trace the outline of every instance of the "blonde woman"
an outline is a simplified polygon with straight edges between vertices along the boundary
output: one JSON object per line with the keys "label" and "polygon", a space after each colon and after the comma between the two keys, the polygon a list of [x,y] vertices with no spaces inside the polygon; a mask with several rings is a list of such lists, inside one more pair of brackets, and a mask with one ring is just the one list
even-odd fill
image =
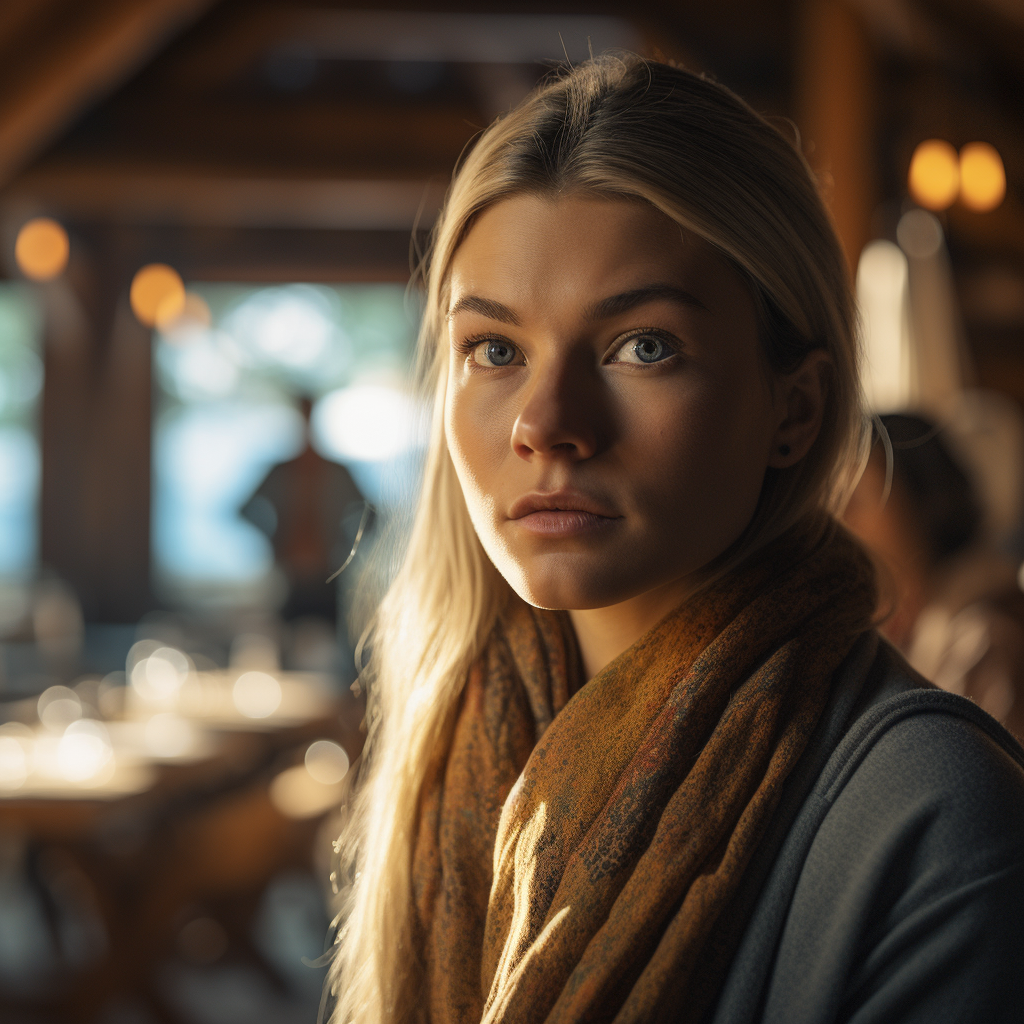
{"label": "blonde woman", "polygon": [[871,629],[875,584],[867,558],[833,520],[863,451],[854,314],[843,258],[807,167],[791,143],[724,88],[673,67],[632,58],[602,58],[551,81],[483,133],[456,174],[430,252],[421,353],[436,404],[425,478],[404,560],[377,613],[368,672],[369,734],[350,826],[340,845],[351,866],[330,986],[336,1024],[701,1021],[728,1022],[1010,1021],[1024,1019],[1024,997],[1015,965],[1024,941],[1024,754],[995,723],[964,700],[929,689]]}

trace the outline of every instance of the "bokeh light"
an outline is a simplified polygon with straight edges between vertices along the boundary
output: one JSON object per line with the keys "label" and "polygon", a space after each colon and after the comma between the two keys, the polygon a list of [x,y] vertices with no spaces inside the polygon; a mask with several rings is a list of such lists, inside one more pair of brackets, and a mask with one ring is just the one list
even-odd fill
{"label": "bokeh light", "polygon": [[349,768],[349,759],[344,749],[337,743],[327,740],[317,740],[310,745],[306,752],[304,760],[305,766],[310,775],[318,782],[327,785],[337,784],[345,777]]}
{"label": "bokeh light", "polygon": [[59,223],[50,218],[40,217],[29,221],[19,230],[15,245],[15,258],[20,271],[29,279],[41,282],[51,280],[63,272],[68,262],[70,247],[67,233]]}
{"label": "bokeh light", "polygon": [[59,684],[47,688],[39,697],[37,703],[37,714],[42,725],[51,732],[62,733],[73,722],[82,718],[83,711],[80,697],[70,688]]}
{"label": "bokeh light", "polygon": [[960,187],[960,197],[965,206],[977,212],[986,212],[999,206],[1006,194],[1006,180],[1003,162],[995,147],[983,142],[974,142],[966,145],[961,149],[959,163]]}
{"label": "bokeh light", "polygon": [[318,402],[313,414],[313,428],[318,439],[330,454],[343,460],[382,461],[394,458],[412,449],[420,440],[420,410],[414,398],[403,390],[382,384],[360,383],[328,393]]}
{"label": "bokeh light", "polygon": [[909,168],[908,183],[912,197],[922,206],[932,210],[942,210],[947,208],[956,200],[960,184],[960,167],[957,152],[951,144],[943,140],[933,139],[920,143],[914,151]]}
{"label": "bokeh light", "polygon": [[329,785],[318,781],[312,776],[304,765],[298,765],[287,769],[276,776],[270,786],[269,793],[272,804],[284,816],[295,819],[309,818],[323,813],[338,804],[342,791],[339,785]]}
{"label": "bokeh light", "polygon": [[30,768],[30,746],[32,738],[31,731],[21,723],[11,723],[0,726],[0,789],[11,790],[20,788],[26,781]]}
{"label": "bokeh light", "polygon": [[175,758],[189,753],[195,745],[195,730],[189,720],[172,713],[165,712],[153,715],[147,721],[144,727],[144,740],[147,751],[154,756],[161,758]]}
{"label": "bokeh light", "polygon": [[318,377],[328,365],[348,362],[350,345],[337,320],[337,311],[328,290],[305,284],[294,284],[257,291],[241,303],[225,320],[224,329],[238,344],[240,358],[258,365],[278,366],[288,371]]}
{"label": "bokeh light", "polygon": [[190,670],[191,666],[187,656],[177,649],[165,646],[155,648],[149,655],[136,661],[132,668],[129,676],[132,688],[145,702],[152,704],[163,704],[172,703],[176,698]]}
{"label": "bokeh light", "polygon": [[154,263],[142,267],[134,276],[130,290],[130,302],[132,310],[140,322],[147,327],[153,327],[161,323],[171,324],[185,309],[186,293],[183,281],[177,271],[165,264]]}
{"label": "bokeh light", "polygon": [[173,345],[160,348],[158,359],[163,366],[173,364],[174,389],[179,397],[188,402],[227,397],[236,391],[240,376],[239,369],[223,342],[222,332],[192,328],[176,329],[164,336],[173,340]]}
{"label": "bokeh light", "polygon": [[282,697],[281,687],[277,679],[267,673],[256,671],[249,671],[240,675],[234,684],[232,696],[236,709],[245,717],[253,719],[267,718],[275,712],[280,705]]}
{"label": "bokeh light", "polygon": [[82,782],[92,779],[108,768],[112,767],[113,751],[104,726],[98,722],[87,718],[70,724],[56,747],[56,764],[59,774],[68,781]]}
{"label": "bokeh light", "polygon": [[909,269],[907,257],[898,245],[880,238],[868,244],[860,256],[856,281],[856,289],[863,327],[863,359],[861,369],[864,391],[870,407],[874,411],[884,412],[905,407],[910,398],[910,379],[911,355],[906,313],[908,299]]}
{"label": "bokeh light", "polygon": [[944,235],[941,224],[935,215],[927,211],[919,209],[911,209],[902,216],[897,227],[897,238],[900,246],[907,255],[916,259],[931,259],[938,254],[944,243]]}

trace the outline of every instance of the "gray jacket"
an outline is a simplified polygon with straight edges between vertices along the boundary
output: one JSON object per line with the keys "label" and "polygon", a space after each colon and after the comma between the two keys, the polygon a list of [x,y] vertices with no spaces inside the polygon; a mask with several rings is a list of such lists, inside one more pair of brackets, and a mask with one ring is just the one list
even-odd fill
{"label": "gray jacket", "polygon": [[749,868],[729,919],[743,935],[718,1001],[705,1018],[708,1024],[1016,1024],[1024,1023],[1024,750],[991,718],[966,699],[931,688],[873,631],[860,640],[840,671],[831,702],[786,789],[771,828]]}

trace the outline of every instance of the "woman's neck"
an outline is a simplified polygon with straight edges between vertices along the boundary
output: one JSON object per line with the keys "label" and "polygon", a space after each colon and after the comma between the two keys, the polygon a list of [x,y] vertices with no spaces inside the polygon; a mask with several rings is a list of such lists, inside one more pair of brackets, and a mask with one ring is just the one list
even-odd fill
{"label": "woman's neck", "polygon": [[690,585],[684,580],[676,580],[615,605],[600,608],[569,611],[577,639],[587,680],[592,678],[655,625],[666,615],[681,604],[687,595]]}

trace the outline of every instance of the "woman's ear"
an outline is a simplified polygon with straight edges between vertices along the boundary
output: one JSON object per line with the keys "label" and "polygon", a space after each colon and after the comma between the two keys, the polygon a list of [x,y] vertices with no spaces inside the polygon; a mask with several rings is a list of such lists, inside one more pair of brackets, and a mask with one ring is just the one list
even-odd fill
{"label": "woman's ear", "polygon": [[808,452],[819,433],[828,396],[831,359],[825,350],[817,349],[807,354],[797,369],[776,379],[776,406],[779,418],[769,454],[768,465],[775,468],[786,468],[800,461]]}

